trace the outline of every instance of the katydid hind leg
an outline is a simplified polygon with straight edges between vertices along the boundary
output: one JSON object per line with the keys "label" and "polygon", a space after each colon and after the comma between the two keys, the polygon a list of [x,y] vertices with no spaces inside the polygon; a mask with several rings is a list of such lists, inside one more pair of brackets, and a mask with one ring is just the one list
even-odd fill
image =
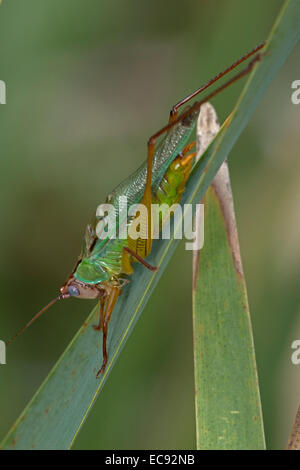
{"label": "katydid hind leg", "polygon": [[[262,43],[222,72],[217,75],[204,85],[173,106],[171,110],[168,124],[162,128],[150,137],[147,144],[148,151],[147,154],[147,174],[144,194],[141,202],[147,209],[147,228],[143,227],[143,231],[147,230],[147,237],[136,240],[131,239],[129,234],[129,242],[128,246],[135,252],[143,258],[150,254],[152,247],[152,212],[151,208],[152,200],[152,194],[151,187],[152,175],[153,159],[155,148],[157,138],[170,130],[174,125],[191,115],[195,111],[200,109],[201,105],[250,72],[257,61],[261,59],[262,55],[258,53],[266,44]],[[179,107],[188,102],[200,93],[250,57],[256,55],[247,66],[240,72],[211,93],[204,99],[195,103],[187,110],[178,116],[178,111]]]}
{"label": "katydid hind leg", "polygon": [[151,185],[152,179],[153,159],[155,147],[155,139],[150,139],[148,143],[147,166],[147,173],[145,186],[144,193],[142,198],[141,203],[146,209],[146,217],[143,211],[141,212],[140,217],[142,213],[143,217],[140,222],[140,230],[141,236],[137,239],[130,236],[130,230],[128,237],[128,246],[132,252],[136,253],[139,257],[144,258],[150,254],[152,247],[152,190]]}
{"label": "katydid hind leg", "polygon": [[[245,76],[250,73],[256,63],[260,61],[263,57],[263,53],[257,53],[254,57],[247,65],[247,66],[223,84],[214,90],[210,93],[202,100],[194,102],[187,110],[182,112],[180,115],[176,114],[177,115],[169,120],[168,124],[163,127],[153,134],[149,139],[148,144],[148,148],[150,143],[155,144],[157,138],[166,133],[173,127],[184,120],[190,116],[195,112],[199,110],[202,105],[210,100],[237,81]],[[193,98],[193,97],[197,95],[191,94],[188,100],[184,99],[180,103],[186,102]],[[258,50],[264,47],[265,43],[264,43],[254,50]],[[243,57],[251,57],[253,50],[252,52]]]}
{"label": "katydid hind leg", "polygon": [[220,79],[233,70],[242,63],[262,49],[267,43],[263,42],[246,54],[232,64],[221,72],[212,78],[199,88],[182,99],[174,105],[171,109],[170,113],[169,122],[172,123],[178,116],[178,109],[183,105],[187,103],[215,83]]}

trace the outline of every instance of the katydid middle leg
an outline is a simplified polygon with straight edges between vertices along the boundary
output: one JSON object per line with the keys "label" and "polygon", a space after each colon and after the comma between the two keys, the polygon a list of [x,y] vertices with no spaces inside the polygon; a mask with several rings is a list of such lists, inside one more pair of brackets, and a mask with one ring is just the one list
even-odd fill
{"label": "katydid middle leg", "polygon": [[136,261],[140,263],[148,269],[148,270],[153,271],[158,271],[158,267],[154,266],[151,265],[147,262],[139,255],[134,251],[128,247],[124,247],[123,250],[123,267],[124,265],[124,258],[127,258],[126,263],[129,263],[130,265],[130,257],[136,258],[135,259]]}

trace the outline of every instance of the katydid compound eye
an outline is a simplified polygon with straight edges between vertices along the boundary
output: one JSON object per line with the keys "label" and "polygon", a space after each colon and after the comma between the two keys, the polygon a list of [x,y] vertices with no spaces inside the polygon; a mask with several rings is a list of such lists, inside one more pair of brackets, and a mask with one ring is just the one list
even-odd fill
{"label": "katydid compound eye", "polygon": [[68,292],[70,295],[71,296],[79,296],[79,292],[78,288],[72,285],[71,284],[68,288]]}

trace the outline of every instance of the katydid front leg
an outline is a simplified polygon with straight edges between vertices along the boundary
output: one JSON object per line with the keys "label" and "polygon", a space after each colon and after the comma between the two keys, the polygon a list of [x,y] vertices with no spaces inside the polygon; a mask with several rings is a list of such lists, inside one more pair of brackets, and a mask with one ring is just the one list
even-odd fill
{"label": "katydid front leg", "polygon": [[98,378],[100,374],[104,372],[107,364],[108,359],[107,350],[107,340],[108,326],[112,312],[119,295],[121,289],[120,284],[112,287],[107,299],[107,300],[103,314],[103,322],[102,326],[103,336],[102,350],[103,354],[103,362],[101,368],[98,372],[96,377]]}
{"label": "katydid front leg", "polygon": [[100,300],[99,313],[99,321],[98,325],[93,325],[93,328],[97,331],[101,331],[103,327],[104,313],[104,308],[106,300],[106,297],[102,297]]}

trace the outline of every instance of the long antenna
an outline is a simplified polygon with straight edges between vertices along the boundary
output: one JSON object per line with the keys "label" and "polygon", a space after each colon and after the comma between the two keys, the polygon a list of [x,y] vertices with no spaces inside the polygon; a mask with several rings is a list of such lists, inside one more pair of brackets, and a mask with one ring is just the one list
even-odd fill
{"label": "long antenna", "polygon": [[59,300],[60,300],[66,297],[63,297],[63,295],[59,295],[59,296],[51,301],[36,314],[25,326],[21,329],[7,342],[6,341],[6,346],[7,346],[14,341],[17,337],[23,333],[25,329],[26,329],[32,324],[49,308],[55,303]]}

